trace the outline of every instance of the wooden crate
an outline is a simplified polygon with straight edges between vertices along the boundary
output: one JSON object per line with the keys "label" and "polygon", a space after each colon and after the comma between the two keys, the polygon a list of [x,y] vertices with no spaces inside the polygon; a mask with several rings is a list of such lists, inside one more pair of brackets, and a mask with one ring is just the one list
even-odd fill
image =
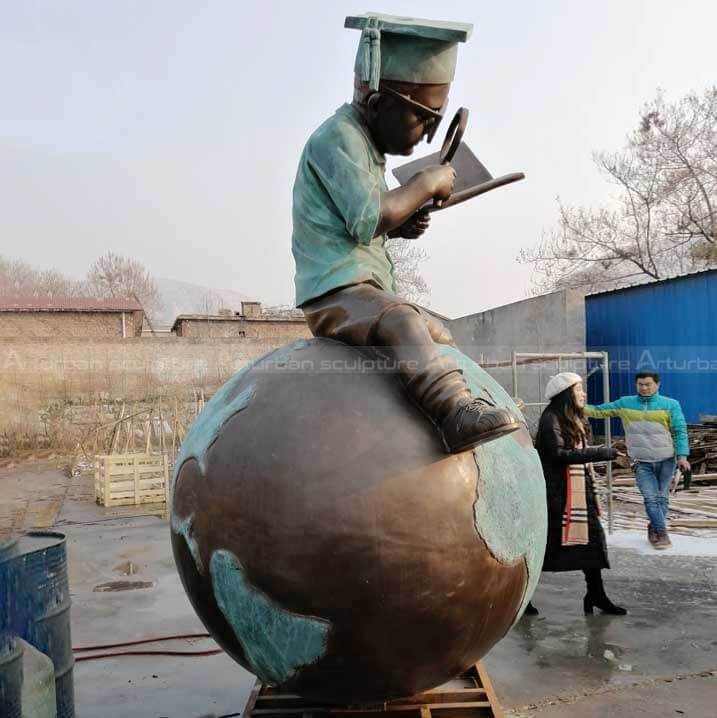
{"label": "wooden crate", "polygon": [[257,680],[241,718],[506,718],[497,701],[493,688],[482,664],[478,662],[458,678],[436,689],[408,698],[366,706],[336,705],[322,705],[296,695],[284,693],[277,689],[266,686]]}
{"label": "wooden crate", "polygon": [[104,506],[136,505],[150,503],[168,503],[168,489],[169,485],[168,458],[166,454],[136,454],[97,455],[95,465],[95,501]]}

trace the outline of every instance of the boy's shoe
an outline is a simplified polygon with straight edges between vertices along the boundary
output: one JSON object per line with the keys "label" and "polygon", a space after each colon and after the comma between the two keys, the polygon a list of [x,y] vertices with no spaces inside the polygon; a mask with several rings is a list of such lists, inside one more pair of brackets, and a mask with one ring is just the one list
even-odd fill
{"label": "boy's shoe", "polygon": [[656,541],[654,545],[655,549],[662,550],[670,548],[672,544],[666,529],[656,529]]}
{"label": "boy's shoe", "polygon": [[650,525],[649,525],[647,530],[648,540],[650,544],[654,546],[657,542],[657,533],[655,529]]}
{"label": "boy's shoe", "polygon": [[471,400],[460,404],[442,421],[440,428],[443,443],[447,453],[455,454],[469,450],[481,444],[498,438],[519,429],[522,425],[514,415],[507,409],[496,407],[478,398],[472,398]]}

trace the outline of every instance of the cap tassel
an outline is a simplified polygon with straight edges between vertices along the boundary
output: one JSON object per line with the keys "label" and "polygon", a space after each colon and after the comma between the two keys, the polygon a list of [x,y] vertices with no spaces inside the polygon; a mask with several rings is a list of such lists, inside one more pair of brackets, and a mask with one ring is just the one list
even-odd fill
{"label": "cap tassel", "polygon": [[381,65],[381,55],[380,42],[381,38],[380,31],[375,25],[375,20],[370,25],[363,30],[361,39],[362,45],[361,60],[362,74],[361,78],[363,82],[368,82],[370,91],[376,91],[379,89]]}
{"label": "cap tassel", "polygon": [[369,29],[370,40],[370,66],[369,89],[372,91],[378,91],[379,87],[381,70],[381,57],[380,40],[381,42],[380,30],[376,29]]}

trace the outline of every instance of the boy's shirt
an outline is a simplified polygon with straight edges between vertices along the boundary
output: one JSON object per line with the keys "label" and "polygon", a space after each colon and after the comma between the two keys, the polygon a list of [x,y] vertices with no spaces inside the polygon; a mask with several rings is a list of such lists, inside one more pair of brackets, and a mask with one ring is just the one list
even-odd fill
{"label": "boy's shirt", "polygon": [[385,291],[395,292],[393,264],[385,249],[385,235],[373,238],[380,216],[380,196],[387,188],[385,181],[385,158],[374,145],[360,113],[349,104],[345,104],[315,131],[309,139],[301,157],[293,191],[293,223],[292,250],[296,264],[296,305],[300,306],[337,288],[369,281]]}

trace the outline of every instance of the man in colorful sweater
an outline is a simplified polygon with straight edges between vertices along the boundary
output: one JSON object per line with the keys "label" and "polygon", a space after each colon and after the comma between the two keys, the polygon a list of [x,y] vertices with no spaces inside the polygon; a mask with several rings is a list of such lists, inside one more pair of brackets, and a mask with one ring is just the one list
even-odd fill
{"label": "man in colorful sweater", "polygon": [[585,415],[591,418],[619,417],[623,422],[628,453],[634,465],[637,483],[644,500],[646,512],[649,520],[648,539],[656,549],[667,549],[671,544],[666,527],[670,488],[676,464],[684,471],[691,469],[688,461],[689,449],[687,428],[684,416],[678,401],[659,394],[659,375],[655,372],[637,372],[636,379],[637,395],[623,397],[613,402],[595,406],[585,406]]}

